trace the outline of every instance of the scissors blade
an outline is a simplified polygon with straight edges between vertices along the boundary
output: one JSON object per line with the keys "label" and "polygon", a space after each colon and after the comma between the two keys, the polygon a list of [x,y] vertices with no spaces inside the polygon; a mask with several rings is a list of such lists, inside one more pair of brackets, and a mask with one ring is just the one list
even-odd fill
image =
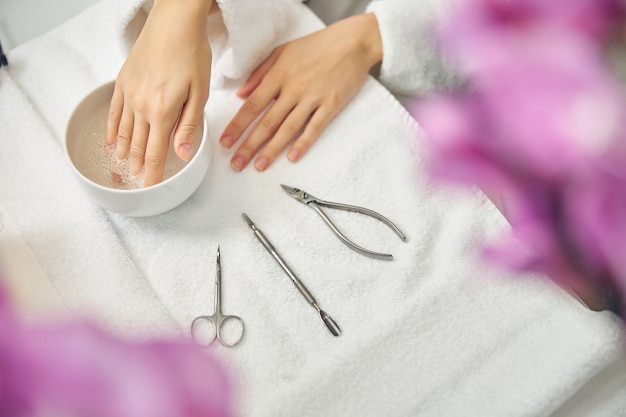
{"label": "scissors blade", "polygon": [[216,268],[215,283],[214,306],[214,314],[221,314],[221,271],[220,248],[218,244],[216,259]]}

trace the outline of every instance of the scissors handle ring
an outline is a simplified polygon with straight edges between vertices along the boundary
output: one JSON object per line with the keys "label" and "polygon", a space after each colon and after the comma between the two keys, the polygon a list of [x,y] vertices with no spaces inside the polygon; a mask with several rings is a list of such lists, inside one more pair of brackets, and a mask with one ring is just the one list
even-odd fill
{"label": "scissors handle ring", "polygon": [[[244,322],[240,317],[232,315],[219,316],[216,327],[216,337],[222,345],[228,347],[232,347],[240,343],[243,338],[245,330],[245,326]],[[235,342],[229,343],[221,338],[221,330],[225,323],[229,321],[229,320],[233,320],[238,321],[241,326],[241,330],[237,339],[233,341]]]}
{"label": "scissors handle ring", "polygon": [[[216,319],[216,315],[210,316],[199,316],[195,318],[192,322],[190,331],[192,339],[199,345],[203,347],[208,347],[216,340],[218,332],[217,333]],[[202,321],[209,322],[213,330],[212,332],[212,336],[208,342],[199,339],[196,335],[196,324]]]}
{"label": "scissors handle ring", "polygon": [[[192,321],[191,328],[191,335],[193,340],[200,346],[207,347],[214,343],[216,339],[224,346],[228,347],[232,347],[238,344],[243,338],[245,327],[244,321],[240,317],[232,315],[227,315],[215,314],[210,316],[201,316],[197,317]],[[225,323],[233,320],[238,321],[241,326],[241,330],[235,341],[230,343],[221,337],[221,331]],[[196,324],[202,321],[209,322],[213,330],[212,332],[212,336],[208,342],[206,340],[202,340],[196,336]]]}

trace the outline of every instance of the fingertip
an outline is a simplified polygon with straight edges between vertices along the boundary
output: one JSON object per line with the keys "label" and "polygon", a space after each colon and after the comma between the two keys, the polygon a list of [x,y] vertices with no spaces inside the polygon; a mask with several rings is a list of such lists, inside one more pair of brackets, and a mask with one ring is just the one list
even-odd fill
{"label": "fingertip", "polygon": [[177,156],[183,161],[187,162],[191,159],[191,155],[193,150],[193,142],[196,132],[195,127],[191,126],[186,126],[188,127],[183,127],[175,132],[174,139],[174,149]]}
{"label": "fingertip", "polygon": [[106,134],[105,135],[105,142],[107,146],[113,146],[114,142],[114,135],[107,130]]}
{"label": "fingertip", "polygon": [[244,84],[244,85],[239,88],[236,92],[236,96],[243,99],[247,99],[253,90],[248,86]]}
{"label": "fingertip", "polygon": [[236,94],[239,98],[246,99],[250,96],[259,85],[261,80],[257,80],[253,78],[250,78],[241,86],[239,88],[236,92]]}
{"label": "fingertip", "polygon": [[177,154],[179,158],[186,162],[187,162],[191,159],[193,146],[191,144],[187,143],[183,143],[178,146],[177,150]]}
{"label": "fingertip", "polygon": [[231,161],[231,168],[238,172],[244,169],[247,164],[247,161],[245,157],[241,156],[234,156]]}
{"label": "fingertip", "polygon": [[296,162],[300,159],[301,155],[301,151],[298,149],[294,147],[295,148],[290,149],[287,155],[287,158],[292,162]]}
{"label": "fingertip", "polygon": [[221,146],[227,149],[231,148],[235,141],[235,140],[232,135],[228,134],[224,134],[220,139],[219,142]]}
{"label": "fingertip", "polygon": [[182,160],[186,162],[190,160],[192,155],[194,141],[202,123],[202,109],[196,106],[188,105],[183,109],[179,122],[175,128],[174,137],[174,150],[177,156]]}
{"label": "fingertip", "polygon": [[255,161],[254,165],[257,170],[258,171],[262,172],[266,170],[269,166],[271,163],[270,159],[266,156],[263,155],[258,157]]}

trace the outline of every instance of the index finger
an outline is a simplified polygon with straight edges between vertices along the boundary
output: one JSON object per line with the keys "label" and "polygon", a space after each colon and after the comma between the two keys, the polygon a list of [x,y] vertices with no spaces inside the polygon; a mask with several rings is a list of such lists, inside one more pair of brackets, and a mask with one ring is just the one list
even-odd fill
{"label": "index finger", "polygon": [[279,88],[276,84],[268,88],[269,83],[262,83],[245,101],[236,114],[226,127],[220,139],[220,144],[229,149],[241,136],[245,131],[253,122],[267,107],[274,98],[278,95]]}

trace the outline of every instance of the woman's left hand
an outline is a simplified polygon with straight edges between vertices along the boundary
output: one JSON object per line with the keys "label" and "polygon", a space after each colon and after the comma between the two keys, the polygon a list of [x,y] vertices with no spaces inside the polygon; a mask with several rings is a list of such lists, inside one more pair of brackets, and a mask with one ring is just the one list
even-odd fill
{"label": "woman's left hand", "polygon": [[221,145],[229,149],[240,139],[244,131],[265,111],[249,135],[237,149],[231,159],[232,168],[239,171],[246,167],[259,151],[253,165],[261,172],[268,168],[280,153],[293,141],[287,155],[288,159],[295,162],[307,151],[328,124],[344,107],[360,88],[365,81],[371,68],[382,60],[382,46],[376,18],[373,14],[362,14],[347,18],[310,35],[288,42],[276,48],[255,70],[243,86],[238,90],[237,95],[245,99],[243,105],[225,129],[220,139]]}

